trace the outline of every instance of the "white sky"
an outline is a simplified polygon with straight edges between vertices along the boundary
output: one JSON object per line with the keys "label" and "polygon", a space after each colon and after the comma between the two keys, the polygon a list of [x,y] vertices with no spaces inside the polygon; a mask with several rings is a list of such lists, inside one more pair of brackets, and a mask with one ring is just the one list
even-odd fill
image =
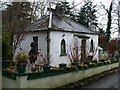
{"label": "white sky", "polygon": [[[105,5],[106,8],[108,9],[112,0],[92,0],[93,4],[98,4],[99,6],[100,2]],[[107,19],[107,16],[100,16],[98,19],[98,23],[101,22],[106,24],[107,22],[106,23]],[[84,3],[84,0],[74,0],[76,5],[80,3],[81,3],[78,7],[78,8],[82,6],[83,5],[84,5],[83,1]],[[117,37],[118,37],[118,33],[113,33],[115,34],[111,34],[111,36],[112,38]],[[72,0],[66,0],[71,3],[74,1]],[[101,13],[105,13],[105,9],[104,11]],[[106,28],[107,27],[104,27],[104,31]],[[114,31],[113,29],[112,31]]]}
{"label": "white sky", "polygon": [[[94,2],[92,3],[98,3],[102,2],[106,7],[109,7],[110,3],[112,0],[90,0]],[[74,0],[76,2],[77,4],[80,3],[84,2],[84,0]],[[74,1],[72,0],[68,0],[66,1],[70,2]]]}

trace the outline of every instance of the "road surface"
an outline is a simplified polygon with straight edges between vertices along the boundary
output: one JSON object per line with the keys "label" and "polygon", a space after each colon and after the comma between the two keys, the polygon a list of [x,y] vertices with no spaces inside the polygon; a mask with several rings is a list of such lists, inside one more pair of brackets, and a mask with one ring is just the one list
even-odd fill
{"label": "road surface", "polygon": [[85,88],[118,88],[118,72],[114,73],[108,76],[103,78],[103,79],[96,81],[84,87]]}

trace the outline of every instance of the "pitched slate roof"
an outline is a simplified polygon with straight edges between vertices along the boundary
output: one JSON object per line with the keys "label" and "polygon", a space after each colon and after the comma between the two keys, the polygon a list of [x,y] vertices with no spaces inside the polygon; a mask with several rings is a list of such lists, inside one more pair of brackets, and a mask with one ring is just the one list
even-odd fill
{"label": "pitched slate roof", "polygon": [[[62,18],[56,15],[53,15],[52,18],[52,30],[65,31],[71,31],[85,33],[89,33],[94,34],[96,33],[86,27],[78,23],[77,23],[74,21],[67,18]],[[43,17],[42,18],[29,26],[28,30],[31,31],[47,30],[48,30],[49,20],[49,15]]]}
{"label": "pitched slate roof", "polygon": [[38,20],[30,24],[27,28],[28,31],[33,31],[46,30],[48,29],[49,21],[49,16],[47,15],[48,16],[44,16]]}

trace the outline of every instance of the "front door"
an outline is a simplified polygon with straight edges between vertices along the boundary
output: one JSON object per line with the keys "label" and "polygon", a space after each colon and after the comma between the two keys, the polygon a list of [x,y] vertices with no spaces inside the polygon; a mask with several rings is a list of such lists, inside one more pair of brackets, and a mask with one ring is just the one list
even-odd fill
{"label": "front door", "polygon": [[38,52],[38,36],[34,36],[33,38],[34,44],[35,42],[35,47],[34,47],[36,52]]}
{"label": "front door", "polygon": [[86,39],[82,39],[81,44],[81,62],[85,61],[86,55]]}

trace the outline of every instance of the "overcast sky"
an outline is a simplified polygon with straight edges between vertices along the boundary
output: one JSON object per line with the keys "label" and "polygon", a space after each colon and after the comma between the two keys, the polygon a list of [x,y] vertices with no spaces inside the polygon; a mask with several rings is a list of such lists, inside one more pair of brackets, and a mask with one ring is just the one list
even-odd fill
{"label": "overcast sky", "polygon": [[[105,5],[106,8],[108,9],[112,0],[90,0],[94,3],[92,4],[96,4],[99,5],[100,3],[100,2]],[[101,22],[105,24],[107,23],[107,15],[105,16],[100,16],[98,19],[98,24],[100,22],[101,24]],[[84,3],[84,0],[74,0],[76,5],[80,3],[82,3],[78,6],[76,7],[80,8],[83,4],[84,5],[83,1]],[[111,34],[111,36],[112,38],[117,37],[118,37],[118,33],[114,33],[115,34]],[[66,0],[71,3],[74,1],[72,0]],[[107,12],[104,10],[100,12],[105,13]],[[106,24],[104,27],[104,31],[106,28]],[[114,30],[110,30],[113,31],[114,32]]]}
{"label": "overcast sky", "polygon": [[[90,0],[94,3],[92,4],[96,4],[99,5],[101,1],[105,6],[107,8],[109,8],[110,4],[112,0]],[[84,0],[74,0],[75,1],[75,5],[76,5],[78,4],[80,5],[76,7],[79,8],[83,5],[84,5]],[[99,17],[98,20],[98,24],[99,22],[106,23],[107,17],[108,16],[104,17]],[[117,37],[117,33],[115,33],[111,35],[113,36],[111,37]],[[65,1],[65,0],[48,0],[50,1]],[[18,1],[16,2],[22,1],[26,1],[24,0],[12,0],[14,1]],[[70,2],[71,4],[73,0],[66,0],[66,1]],[[45,1],[43,2],[49,1],[47,0],[41,0],[39,1]],[[10,1],[8,0],[0,0],[3,1]],[[105,11],[106,10],[102,11],[104,14]],[[31,1],[35,1],[33,0],[28,0]],[[106,26],[104,29],[105,31]],[[79,3],[80,3],[81,4],[79,4]]]}
{"label": "overcast sky", "polygon": [[[110,3],[112,0],[90,0],[96,3],[102,2],[106,7],[109,7]],[[74,0],[76,3],[84,2],[84,0]],[[68,2],[72,2],[73,0],[67,0]]]}

